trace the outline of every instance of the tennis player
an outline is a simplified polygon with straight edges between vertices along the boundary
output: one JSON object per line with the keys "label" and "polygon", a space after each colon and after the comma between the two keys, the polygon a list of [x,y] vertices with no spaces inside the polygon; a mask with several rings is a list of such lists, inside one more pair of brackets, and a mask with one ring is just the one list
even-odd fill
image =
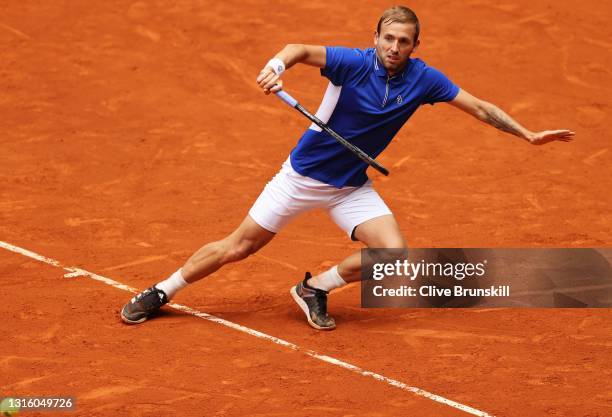
{"label": "tennis player", "polygon": [[[330,80],[317,115],[334,130],[374,158],[381,153],[404,124],[421,105],[445,102],[496,128],[521,138],[533,144],[542,144],[553,140],[570,141],[575,132],[567,130],[529,131],[495,105],[473,96],[450,81],[442,72],[411,56],[419,46],[419,20],[411,8],[396,6],[383,12],[374,34],[374,49],[355,49],[294,44],[289,44],[267,63],[257,78],[257,83],[267,95],[282,89],[281,73],[299,63],[320,68],[321,75]],[[395,218],[366,175],[367,165],[315,125],[311,125],[304,133],[279,172],[266,186],[239,227],[222,240],[206,244],[190,257],[184,265],[169,277],[142,292],[130,300],[121,311],[123,321],[130,324],[140,323],[151,317],[181,289],[211,274],[226,264],[244,259],[266,245],[287,223],[300,214],[313,209],[325,209],[338,226],[351,238],[373,248],[404,248],[406,244]],[[332,268],[313,277],[307,272],[304,279],[290,289],[291,296],[304,312],[309,324],[316,329],[329,330],[336,328],[335,321],[327,312],[327,297],[330,291],[360,279],[361,254],[357,251]]]}

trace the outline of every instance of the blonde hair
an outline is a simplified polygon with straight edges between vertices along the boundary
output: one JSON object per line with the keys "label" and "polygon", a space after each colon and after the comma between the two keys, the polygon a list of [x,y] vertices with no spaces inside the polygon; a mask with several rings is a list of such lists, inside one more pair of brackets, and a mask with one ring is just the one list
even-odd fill
{"label": "blonde hair", "polygon": [[381,24],[388,24],[396,22],[401,23],[407,23],[414,24],[415,28],[415,37],[414,42],[416,43],[418,39],[420,31],[420,24],[418,18],[414,12],[410,8],[403,6],[394,6],[384,11],[377,25],[377,33],[380,34]]}

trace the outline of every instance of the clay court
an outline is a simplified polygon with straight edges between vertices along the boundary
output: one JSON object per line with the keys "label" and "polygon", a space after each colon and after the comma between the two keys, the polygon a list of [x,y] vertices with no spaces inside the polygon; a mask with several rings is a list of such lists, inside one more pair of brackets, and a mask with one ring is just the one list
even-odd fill
{"label": "clay court", "polygon": [[[185,308],[164,308],[163,316],[139,326],[126,326],[119,321],[119,309],[132,295],[126,287],[141,290],[172,273],[203,243],[223,237],[239,223],[267,181],[274,175],[309,122],[274,97],[262,94],[254,81],[260,69],[286,42],[369,47],[379,14],[391,4],[379,1],[350,3],[315,0],[303,2],[123,1],[8,1],[0,5],[0,242],[1,305],[0,396],[76,396],[76,410],[53,415],[96,416],[471,416],[612,416],[612,311],[608,309],[361,309],[358,284],[332,294],[329,305],[339,329],[324,333],[311,330],[287,292],[307,271],[321,272],[360,247],[318,211],[299,218],[252,258],[224,269],[180,293],[173,301]],[[534,146],[484,125],[448,105],[425,106],[415,114],[378,160],[392,171],[388,178],[369,170],[376,187],[396,215],[409,244],[414,247],[610,247],[612,232],[612,156],[607,116],[611,112],[612,32],[608,23],[611,5],[596,1],[435,1],[411,1],[422,23],[420,57],[470,93],[499,105],[531,130],[566,128],[577,132],[574,142]],[[284,75],[285,88],[311,110],[316,110],[328,82],[314,69],[298,65]],[[228,321],[221,324],[201,312]]]}

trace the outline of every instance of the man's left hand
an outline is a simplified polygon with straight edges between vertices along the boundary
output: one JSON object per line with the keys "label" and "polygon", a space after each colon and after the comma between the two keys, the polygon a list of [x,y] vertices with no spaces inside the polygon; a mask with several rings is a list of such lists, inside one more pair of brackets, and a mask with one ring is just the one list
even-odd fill
{"label": "man's left hand", "polygon": [[528,135],[526,139],[533,145],[543,145],[550,142],[555,141],[560,141],[567,142],[572,141],[575,135],[575,132],[568,130],[545,130],[547,131],[534,132]]}

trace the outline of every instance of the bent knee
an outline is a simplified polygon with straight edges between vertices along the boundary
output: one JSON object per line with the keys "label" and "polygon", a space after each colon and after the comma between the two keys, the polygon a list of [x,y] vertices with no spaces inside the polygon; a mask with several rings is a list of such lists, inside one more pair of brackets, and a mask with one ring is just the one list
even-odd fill
{"label": "bent knee", "polygon": [[405,243],[403,239],[391,240],[392,239],[382,241],[375,247],[369,249],[377,249],[374,251],[370,251],[369,255],[371,256],[376,263],[394,263],[399,260],[402,261],[408,258],[408,251]]}
{"label": "bent knee", "polygon": [[381,241],[381,245],[379,247],[382,249],[403,249],[407,248],[406,241],[402,238],[404,237],[399,236],[400,237],[395,237],[390,239],[386,239]]}
{"label": "bent knee", "polygon": [[363,242],[371,248],[384,249],[406,249],[407,247],[406,243],[402,235],[398,234],[396,234],[389,236],[378,236],[374,239],[372,239],[368,242]]}
{"label": "bent knee", "polygon": [[242,260],[246,258],[250,255],[256,252],[259,248],[255,241],[247,239],[243,239],[236,242],[230,242],[227,250],[225,256],[225,260],[228,262],[234,262]]}

